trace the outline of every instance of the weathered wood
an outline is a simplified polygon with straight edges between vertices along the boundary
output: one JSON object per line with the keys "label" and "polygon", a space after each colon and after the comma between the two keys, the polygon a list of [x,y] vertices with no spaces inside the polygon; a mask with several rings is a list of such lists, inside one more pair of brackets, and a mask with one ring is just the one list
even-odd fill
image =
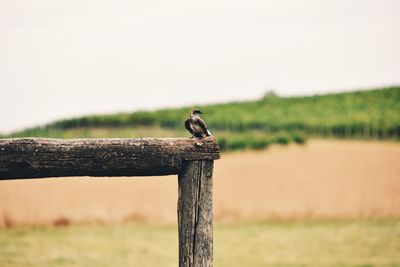
{"label": "weathered wood", "polygon": [[188,160],[214,160],[220,157],[218,146],[213,136],[201,139],[177,138],[150,138],[128,139],[48,139],[34,138],[0,139],[0,180],[10,179],[73,176],[142,176],[178,174],[182,167],[182,163]]}
{"label": "weathered wood", "polygon": [[31,138],[17,139],[0,139],[0,180],[10,179],[70,176],[137,176],[178,174],[179,194],[178,204],[179,242],[179,267],[208,267],[213,265],[212,181],[213,160],[220,158],[218,146],[213,136],[201,139],[169,138],[160,139],[154,138],[128,139],[70,139],[72,140]]}
{"label": "weathered wood", "polygon": [[185,161],[178,176],[179,191],[178,206],[179,248],[179,267],[204,267],[213,266],[213,241],[212,184],[213,160],[201,160],[199,161]]}

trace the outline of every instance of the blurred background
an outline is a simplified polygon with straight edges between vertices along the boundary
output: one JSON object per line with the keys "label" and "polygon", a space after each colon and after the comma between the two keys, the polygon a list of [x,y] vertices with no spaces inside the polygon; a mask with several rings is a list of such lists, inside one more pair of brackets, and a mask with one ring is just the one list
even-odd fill
{"label": "blurred background", "polygon": [[[53,1],[1,0],[0,5],[0,138],[27,137],[75,138],[120,137],[189,137],[182,124],[193,107],[199,108],[205,113],[203,117],[220,145],[223,157],[214,164],[214,258],[216,266],[400,266],[400,33],[400,2],[393,0],[222,1],[218,0],[197,3],[185,1]],[[176,266],[178,259],[177,220],[176,216],[177,180],[176,176],[158,177],[91,178],[87,177],[32,180],[0,181],[0,266]]]}

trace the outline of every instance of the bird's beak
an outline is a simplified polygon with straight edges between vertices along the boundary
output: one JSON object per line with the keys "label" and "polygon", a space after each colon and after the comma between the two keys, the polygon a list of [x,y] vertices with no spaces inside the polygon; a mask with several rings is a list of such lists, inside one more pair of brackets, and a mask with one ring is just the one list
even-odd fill
{"label": "bird's beak", "polygon": [[201,111],[199,111],[200,114],[205,114]]}

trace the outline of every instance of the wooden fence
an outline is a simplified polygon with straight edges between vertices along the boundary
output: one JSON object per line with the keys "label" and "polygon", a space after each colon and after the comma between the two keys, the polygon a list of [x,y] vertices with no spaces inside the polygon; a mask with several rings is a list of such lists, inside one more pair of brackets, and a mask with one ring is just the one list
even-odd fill
{"label": "wooden fence", "polygon": [[220,151],[213,136],[201,139],[175,138],[107,139],[52,139],[32,138],[0,139],[0,180],[77,176],[149,176],[178,174],[178,204],[179,266],[213,266],[213,233],[212,210],[212,183],[213,161],[220,158]]}

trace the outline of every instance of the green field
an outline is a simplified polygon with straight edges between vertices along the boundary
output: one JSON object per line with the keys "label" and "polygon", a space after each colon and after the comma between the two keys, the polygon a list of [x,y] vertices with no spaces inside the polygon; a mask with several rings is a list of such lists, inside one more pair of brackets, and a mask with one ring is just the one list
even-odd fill
{"label": "green field", "polygon": [[[206,112],[203,116],[212,132],[217,138],[222,150],[229,150],[249,148],[260,149],[275,143],[286,144],[290,142],[304,143],[308,136],[369,139],[393,139],[398,140],[400,136],[400,86],[374,90],[303,97],[279,97],[269,93],[260,100],[196,106]],[[165,109],[152,112],[148,111],[89,116],[58,121],[44,126],[30,129],[12,134],[6,137],[56,137],[61,138],[84,137],[99,137],[188,136],[184,129],[183,122],[192,107],[186,107],[177,109]]]}
{"label": "green field", "polygon": [[[320,221],[286,222],[242,223],[216,225],[214,233],[214,265],[219,267],[268,266],[344,266],[360,267],[375,266],[400,266],[400,220],[354,220],[352,221]],[[35,266],[39,267],[78,266],[92,267],[113,266],[138,266],[142,267],[153,266],[177,266],[178,250],[176,226],[166,225],[124,224],[125,225],[106,226],[76,225],[65,227],[19,227],[0,230],[0,267]]]}

